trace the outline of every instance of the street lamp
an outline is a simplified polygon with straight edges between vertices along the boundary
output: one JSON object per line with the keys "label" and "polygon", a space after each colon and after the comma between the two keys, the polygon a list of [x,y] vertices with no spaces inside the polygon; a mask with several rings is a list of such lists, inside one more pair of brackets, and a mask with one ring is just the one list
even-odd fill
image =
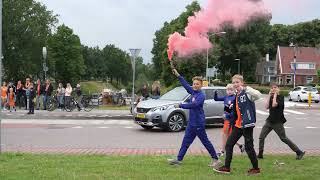
{"label": "street lamp", "polygon": [[[134,114],[134,109],[135,95],[134,97],[135,93],[134,94],[135,90],[135,64],[136,58],[139,54],[141,50],[142,49],[129,49],[131,53],[131,61],[133,73],[132,77],[133,76],[132,80],[133,79],[132,91],[132,95],[131,106],[132,114]],[[134,120],[134,115],[133,118]]]}
{"label": "street lamp", "polygon": [[[2,53],[2,12],[3,4],[2,0],[0,0],[0,84],[2,87],[2,56],[3,58]],[[0,107],[0,154],[2,153],[2,149],[1,134],[1,126],[2,114],[2,110],[1,106]],[[2,103],[2,99],[0,98],[0,106]]]}
{"label": "street lamp", "polygon": [[43,46],[42,51],[44,61],[43,64],[44,78],[46,81],[46,73],[48,70],[48,68],[46,64],[47,53],[47,49],[48,48],[44,47]]}
{"label": "street lamp", "polygon": [[[207,52],[206,63],[206,80],[208,80],[208,70],[209,56],[209,48],[207,48]],[[220,35],[225,34],[227,33],[223,31],[220,32],[212,33],[209,35],[208,34],[208,39],[212,36],[216,35]]]}
{"label": "street lamp", "polygon": [[234,60],[237,61],[238,61],[238,74],[240,74],[240,59],[238,58]]}
{"label": "street lamp", "polygon": [[293,84],[295,89],[296,83],[296,55],[297,57],[296,48],[296,44],[290,43],[290,47],[294,47],[294,61],[293,65],[294,73]]}

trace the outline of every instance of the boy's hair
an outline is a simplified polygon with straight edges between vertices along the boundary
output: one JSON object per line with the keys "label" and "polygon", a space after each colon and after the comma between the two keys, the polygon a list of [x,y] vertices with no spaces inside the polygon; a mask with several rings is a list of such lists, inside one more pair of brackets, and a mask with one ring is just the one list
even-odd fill
{"label": "boy's hair", "polygon": [[233,84],[227,84],[226,89],[234,90]]}
{"label": "boy's hair", "polygon": [[271,84],[270,82],[270,87],[277,86],[275,87],[279,87],[280,86],[276,83],[272,82]]}
{"label": "boy's hair", "polygon": [[201,82],[202,85],[203,81],[203,78],[200,76],[196,76],[192,78],[192,81],[195,81],[196,80]]}
{"label": "boy's hair", "polygon": [[233,76],[232,79],[232,80],[237,79],[241,81],[241,82],[245,82],[243,80],[243,76],[239,74],[237,74]]}

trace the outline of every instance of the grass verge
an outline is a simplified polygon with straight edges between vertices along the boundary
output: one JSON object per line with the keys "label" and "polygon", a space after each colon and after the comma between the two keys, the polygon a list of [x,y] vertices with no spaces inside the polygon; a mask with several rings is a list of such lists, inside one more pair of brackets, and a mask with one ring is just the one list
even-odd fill
{"label": "grass verge", "polygon": [[[187,156],[181,166],[171,166],[167,164],[166,160],[169,156],[104,156],[94,155],[90,156],[82,155],[84,156],[50,155],[38,155],[5,153],[0,156],[0,179],[6,180],[42,179],[50,180],[51,179],[135,179],[165,179],[181,179],[185,180],[206,179],[247,179],[246,172],[250,166],[249,159],[245,156],[235,156],[232,165],[232,173],[229,175],[221,175],[214,172],[207,166],[210,160],[207,156]],[[259,161],[262,172],[259,176],[250,177],[250,179],[266,179],[297,180],[306,179],[311,180],[320,178],[320,156],[313,156],[305,157],[303,160],[297,161],[294,156],[270,156],[266,155],[264,160]],[[277,160],[286,164],[279,166],[274,164]]]}

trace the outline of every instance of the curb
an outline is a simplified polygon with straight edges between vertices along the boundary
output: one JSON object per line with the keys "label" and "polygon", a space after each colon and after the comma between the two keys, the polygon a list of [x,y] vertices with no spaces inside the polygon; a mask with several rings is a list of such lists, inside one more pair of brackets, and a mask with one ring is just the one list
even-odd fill
{"label": "curb", "polygon": [[[52,154],[75,155],[113,155],[117,156],[140,155],[168,155],[172,156],[177,154],[180,150],[170,148],[166,149],[152,148],[67,148],[63,148],[34,147],[4,147],[3,152],[18,153],[44,154]],[[281,150],[271,149],[265,151],[265,154],[270,155],[295,155],[295,153],[290,150]],[[188,150],[188,154],[193,155],[208,155],[207,149],[192,149],[192,148]],[[306,149],[306,155],[320,155],[320,149]],[[239,152],[235,152],[234,154],[239,155],[247,155]]]}

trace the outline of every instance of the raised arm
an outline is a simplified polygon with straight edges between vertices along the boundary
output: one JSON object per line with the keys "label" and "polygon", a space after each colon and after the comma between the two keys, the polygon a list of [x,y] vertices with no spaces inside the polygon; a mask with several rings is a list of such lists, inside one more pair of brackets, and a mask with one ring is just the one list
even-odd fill
{"label": "raised arm", "polygon": [[179,80],[182,85],[186,90],[189,94],[193,94],[194,92],[192,88],[184,78],[180,75],[176,69],[172,69],[173,74],[177,76]]}
{"label": "raised arm", "polygon": [[248,97],[251,101],[255,101],[261,98],[262,95],[259,91],[252,88],[248,86],[246,88],[246,92],[248,96]]}
{"label": "raised arm", "polygon": [[217,91],[215,91],[214,96],[214,100],[217,101],[224,101],[225,99],[225,97],[219,97]]}

